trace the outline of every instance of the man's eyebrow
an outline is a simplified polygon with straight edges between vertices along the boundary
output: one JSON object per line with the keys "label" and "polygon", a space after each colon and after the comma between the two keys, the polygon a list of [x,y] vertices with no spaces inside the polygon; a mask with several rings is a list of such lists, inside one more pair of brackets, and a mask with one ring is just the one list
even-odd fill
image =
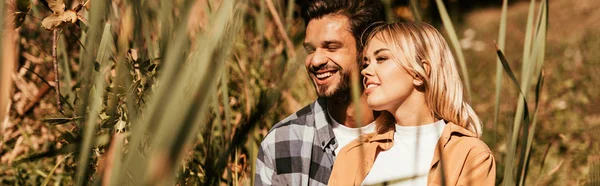
{"label": "man's eyebrow", "polygon": [[382,48],[377,50],[374,52],[374,55],[376,55],[381,52],[385,51],[389,51],[390,50],[386,48]]}
{"label": "man's eyebrow", "polygon": [[322,44],[324,46],[334,45],[335,44],[343,46],[343,43],[341,41],[337,40],[331,40],[327,41],[323,41]]}

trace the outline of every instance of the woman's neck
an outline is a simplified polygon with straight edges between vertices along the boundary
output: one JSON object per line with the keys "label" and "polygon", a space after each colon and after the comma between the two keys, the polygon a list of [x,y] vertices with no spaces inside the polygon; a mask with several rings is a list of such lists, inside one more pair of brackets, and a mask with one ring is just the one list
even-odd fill
{"label": "woman's neck", "polygon": [[416,92],[411,95],[394,110],[390,110],[391,113],[393,113],[397,124],[403,126],[418,126],[433,123],[436,121],[433,115],[432,109],[430,109],[425,100],[424,94],[420,92]]}

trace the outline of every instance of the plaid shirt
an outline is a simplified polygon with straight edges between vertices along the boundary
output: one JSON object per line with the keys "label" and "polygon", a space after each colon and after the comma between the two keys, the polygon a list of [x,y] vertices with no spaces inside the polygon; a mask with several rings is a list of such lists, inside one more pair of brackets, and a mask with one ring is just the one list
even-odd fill
{"label": "plaid shirt", "polygon": [[333,165],[335,157],[334,151],[338,146],[336,142],[329,117],[326,111],[326,99],[319,98],[314,102],[298,111],[282,121],[273,126],[273,127],[261,143],[256,164],[255,185],[327,185]]}

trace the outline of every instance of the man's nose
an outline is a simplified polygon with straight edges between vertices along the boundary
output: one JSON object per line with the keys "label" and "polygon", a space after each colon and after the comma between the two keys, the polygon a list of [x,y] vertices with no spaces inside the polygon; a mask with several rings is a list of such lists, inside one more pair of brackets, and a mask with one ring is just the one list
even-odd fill
{"label": "man's nose", "polygon": [[312,67],[320,67],[328,63],[328,58],[323,50],[319,49],[318,49],[313,53],[313,57],[312,57],[310,62]]}

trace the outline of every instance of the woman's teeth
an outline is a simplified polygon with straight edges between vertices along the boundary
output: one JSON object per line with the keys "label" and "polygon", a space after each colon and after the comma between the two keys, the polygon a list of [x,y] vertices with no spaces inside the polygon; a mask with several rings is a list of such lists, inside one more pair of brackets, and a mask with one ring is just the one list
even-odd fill
{"label": "woman's teeth", "polygon": [[368,86],[367,84],[367,88],[373,88],[379,85],[373,84],[369,84]]}

